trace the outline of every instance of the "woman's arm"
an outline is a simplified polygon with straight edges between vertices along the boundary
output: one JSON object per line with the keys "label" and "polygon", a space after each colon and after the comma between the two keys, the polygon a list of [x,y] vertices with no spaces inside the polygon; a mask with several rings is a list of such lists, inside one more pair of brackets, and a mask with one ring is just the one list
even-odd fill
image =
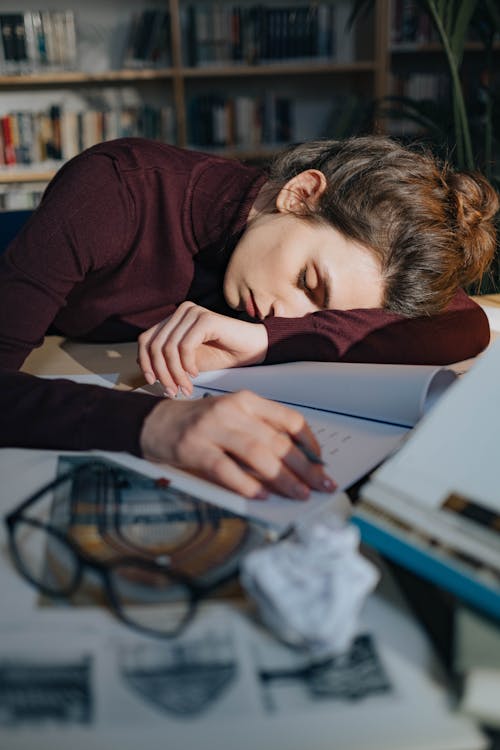
{"label": "woman's arm", "polygon": [[269,489],[295,499],[307,499],[311,488],[330,493],[336,485],[324,472],[323,467],[308,460],[299,446],[303,445],[314,453],[319,454],[319,446],[302,416],[292,410],[249,393],[241,392],[217,398],[189,401],[172,401],[145,394],[133,393],[74,383],[68,380],[44,380],[22,372],[0,371],[0,410],[1,414],[0,447],[18,447],[73,450],[77,451],[98,449],[129,452],[155,461],[166,462],[194,472],[248,497],[265,498]]}
{"label": "woman's arm", "polygon": [[489,324],[483,310],[460,289],[448,308],[439,315],[411,319],[379,309],[333,310],[318,312],[299,318],[268,318],[261,324],[250,323],[218,314],[189,302],[183,303],[173,315],[140,335],[138,345],[138,361],[148,382],[160,381],[169,395],[175,395],[179,386],[187,396],[192,392],[191,378],[201,371],[256,364],[275,364],[280,362],[313,360],[318,361],[445,365],[475,356],[486,347],[489,341]]}
{"label": "woman's arm", "polygon": [[343,362],[367,362],[397,364],[446,365],[476,356],[488,345],[490,337],[488,321],[484,311],[459,288],[449,306],[440,314],[427,317],[409,318],[382,310],[325,310],[300,319],[273,318],[263,321],[270,341],[265,363],[272,364],[294,360],[313,360]]}
{"label": "woman's arm", "polygon": [[271,364],[295,360],[303,360],[444,365],[464,360],[477,355],[488,345],[490,334],[487,317],[482,309],[459,288],[448,308],[436,316],[408,318],[383,310],[365,309],[341,311],[324,311],[312,314],[300,319],[271,318],[264,321],[269,341],[265,364]]}

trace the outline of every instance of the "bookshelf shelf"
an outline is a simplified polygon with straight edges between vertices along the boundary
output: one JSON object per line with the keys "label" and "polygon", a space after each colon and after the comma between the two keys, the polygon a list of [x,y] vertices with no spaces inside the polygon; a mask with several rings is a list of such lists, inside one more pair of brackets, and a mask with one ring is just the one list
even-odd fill
{"label": "bookshelf shelf", "polygon": [[22,184],[28,182],[34,182],[47,183],[55,174],[58,167],[48,168],[30,169],[28,170],[4,168],[0,169],[0,184]]}
{"label": "bookshelf shelf", "polygon": [[375,71],[375,63],[371,61],[361,61],[342,63],[313,61],[305,63],[299,63],[284,61],[279,63],[254,65],[233,65],[197,67],[184,67],[179,70],[179,74],[184,78],[211,78],[247,76],[252,77],[284,75],[303,75],[310,76],[316,74],[369,73]]}
{"label": "bookshelf shelf", "polygon": [[95,83],[99,84],[113,82],[128,82],[169,79],[175,75],[172,67],[162,69],[129,69],[106,71],[98,73],[89,73],[74,71],[64,71],[26,74],[20,75],[0,75],[0,87],[17,89],[25,87],[40,86],[47,86],[51,87],[61,84],[66,85]]}
{"label": "bookshelf shelf", "polygon": [[[263,0],[246,0],[240,5],[229,1],[188,0],[113,0],[105,4],[98,0],[89,0],[84,6],[72,0],[53,0],[51,6],[57,11],[74,11],[77,49],[82,40],[86,44],[87,66],[80,58],[80,50],[71,66],[25,66],[16,71],[0,62],[0,90],[4,101],[17,97],[14,113],[28,108],[35,112],[35,97],[55,96],[53,104],[63,112],[68,98],[81,98],[99,113],[122,105],[122,99],[129,101],[133,89],[137,101],[144,101],[147,106],[171,109],[171,138],[162,138],[183,147],[192,147],[251,161],[265,161],[286,144],[287,136],[275,137],[265,127],[257,138],[241,139],[233,135],[224,142],[197,141],[193,136],[193,101],[211,97],[225,100],[226,116],[234,118],[242,99],[251,100],[260,118],[259,97],[284,100],[293,117],[310,119],[310,124],[298,128],[299,136],[288,126],[282,129],[291,141],[308,137],[337,136],[341,133],[319,131],[310,135],[322,115],[325,128],[328,117],[321,110],[321,103],[335,111],[342,111],[344,99],[351,106],[354,98],[367,110],[371,102],[387,90],[387,43],[389,23],[389,0],[376,0],[371,15],[357,21],[352,34],[346,30],[346,21],[351,9],[351,0]],[[214,64],[210,57],[220,46],[220,38],[206,41],[207,28],[216,28],[211,14],[245,14],[253,7],[257,14],[267,14],[269,24],[297,9],[308,22],[295,24],[293,33],[287,28],[284,45],[289,51],[277,54],[274,41],[254,30],[252,57],[247,57],[248,29],[246,20],[241,22],[240,59],[232,58],[236,54],[232,40],[225,39],[223,57]],[[168,18],[163,39],[168,40],[166,52],[152,64],[139,60],[130,61],[130,35],[135,23],[151,11]],[[57,167],[47,166],[43,155],[27,165],[0,164],[0,185],[45,182],[51,179]],[[122,60],[114,56],[107,68],[99,58],[108,52],[96,37],[96,55],[90,46],[88,29],[96,29],[98,25],[107,31],[108,47],[116,46],[120,37]],[[18,13],[26,16],[32,13],[30,0],[8,0],[0,13]],[[311,18],[316,25],[315,47],[303,54],[289,44],[302,44]],[[242,131],[235,121],[227,127],[234,133]],[[342,119],[331,114],[328,120],[334,123]],[[0,120],[5,113],[0,102]],[[333,26],[325,27],[325,17]],[[125,132],[133,136],[143,132]],[[0,151],[2,131],[0,122]]]}
{"label": "bookshelf shelf", "polygon": [[[390,52],[394,55],[401,55],[424,54],[433,53],[444,54],[444,50],[442,46],[439,42],[400,42],[395,44],[391,45]],[[479,42],[467,42],[464,49],[466,53],[484,52],[484,46]],[[494,52],[500,52],[500,42],[496,42],[493,46]]]}

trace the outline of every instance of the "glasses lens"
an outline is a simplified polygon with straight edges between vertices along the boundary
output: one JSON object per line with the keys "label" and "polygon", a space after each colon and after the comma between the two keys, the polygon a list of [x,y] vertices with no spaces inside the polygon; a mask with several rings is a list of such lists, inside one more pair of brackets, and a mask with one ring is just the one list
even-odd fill
{"label": "glasses lens", "polygon": [[165,636],[174,635],[184,624],[190,613],[192,604],[189,588],[181,582],[170,576],[167,572],[152,567],[140,566],[130,563],[121,563],[110,570],[110,581],[116,602],[124,619],[136,626]]}
{"label": "glasses lens", "polygon": [[12,541],[16,558],[25,576],[47,593],[57,595],[65,595],[71,590],[78,575],[78,562],[72,549],[56,534],[34,521],[19,519],[15,524]]}

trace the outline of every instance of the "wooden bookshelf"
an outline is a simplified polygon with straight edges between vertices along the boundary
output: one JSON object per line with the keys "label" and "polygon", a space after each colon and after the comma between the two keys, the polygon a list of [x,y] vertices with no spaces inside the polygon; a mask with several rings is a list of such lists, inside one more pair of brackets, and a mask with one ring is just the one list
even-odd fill
{"label": "wooden bookshelf", "polygon": [[[166,0],[162,6],[170,13],[170,65],[166,67],[139,67],[88,72],[77,70],[58,70],[9,73],[0,74],[0,93],[22,95],[27,104],[31,91],[37,92],[93,90],[97,97],[101,88],[111,86],[118,90],[121,86],[133,86],[141,96],[143,91],[152,92],[159,99],[171,102],[175,124],[175,143],[183,147],[191,145],[189,135],[190,99],[210,91],[247,94],[274,85],[287,91],[314,91],[318,99],[331,97],[343,92],[354,91],[366,104],[388,91],[388,60],[389,0],[375,0],[372,18],[362,23],[363,44],[356,49],[352,59],[307,59],[267,60],[253,64],[231,61],[220,64],[188,65],[183,21],[187,0]],[[0,183],[42,182],[51,178],[54,172],[52,167],[45,169],[38,164],[31,169],[0,166]],[[227,155],[251,160],[268,158],[274,150],[286,144],[263,143],[255,146],[229,144],[226,148],[210,149]],[[107,5],[115,7],[116,20],[123,25],[130,20],[133,1],[128,2],[126,9],[118,0],[114,0]],[[18,0],[5,10],[28,11],[33,7],[29,0]],[[262,6],[272,8],[284,0],[266,0]],[[79,14],[80,8],[71,0],[67,0],[66,6]],[[148,7],[146,0],[137,0],[136,8],[140,11]],[[308,6],[308,0],[296,0],[297,6]]]}
{"label": "wooden bookshelf", "polygon": [[72,85],[101,84],[113,82],[117,83],[161,80],[172,78],[175,74],[173,68],[163,69],[129,69],[106,71],[95,73],[87,73],[76,71],[63,71],[47,73],[34,73],[15,75],[0,75],[0,89],[11,89],[29,88],[36,86],[44,86],[53,87],[60,84],[65,85]]}
{"label": "wooden bookshelf", "polygon": [[29,182],[35,182],[46,183],[54,176],[58,168],[55,166],[52,168],[40,167],[36,167],[28,169],[16,168],[18,169],[3,168],[0,175],[0,183],[9,184],[19,184]]}
{"label": "wooden bookshelf", "polygon": [[[388,16],[389,22],[389,33],[387,51],[386,95],[393,96],[391,118],[384,124],[388,131],[407,138],[422,135],[422,125],[410,117],[404,103],[412,102],[422,109],[426,106],[444,121],[447,111],[451,109],[451,80],[444,47],[430,15],[417,3],[410,3],[405,0],[391,0]],[[490,66],[483,41],[479,41],[478,29],[471,23],[467,28],[468,37],[465,41],[459,74],[473,129],[480,131],[483,127],[480,112],[488,95],[486,91],[489,87],[494,99],[500,80],[500,41],[497,36],[491,47],[493,65]],[[490,28],[492,34],[496,29]]]}

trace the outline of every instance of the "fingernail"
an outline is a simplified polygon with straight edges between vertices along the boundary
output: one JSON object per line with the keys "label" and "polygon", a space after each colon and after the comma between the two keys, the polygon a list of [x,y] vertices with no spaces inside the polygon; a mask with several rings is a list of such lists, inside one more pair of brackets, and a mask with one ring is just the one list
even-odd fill
{"label": "fingernail", "polygon": [[321,486],[324,491],[332,491],[336,489],[337,485],[334,481],[327,477],[324,477],[322,481]]}
{"label": "fingernail", "polygon": [[254,494],[253,499],[262,500],[264,500],[268,498],[268,494],[269,494],[266,490],[262,489],[260,490],[259,490]]}
{"label": "fingernail", "polygon": [[190,394],[189,390],[185,387],[181,386],[180,389],[181,393],[187,398],[189,398],[191,394]]}
{"label": "fingernail", "polygon": [[147,372],[143,374],[148,384],[153,385],[156,381],[156,379],[153,373],[151,372]]}
{"label": "fingernail", "polygon": [[174,399],[176,396],[177,395],[177,391],[171,388],[168,388],[165,390],[165,394],[170,398]]}

